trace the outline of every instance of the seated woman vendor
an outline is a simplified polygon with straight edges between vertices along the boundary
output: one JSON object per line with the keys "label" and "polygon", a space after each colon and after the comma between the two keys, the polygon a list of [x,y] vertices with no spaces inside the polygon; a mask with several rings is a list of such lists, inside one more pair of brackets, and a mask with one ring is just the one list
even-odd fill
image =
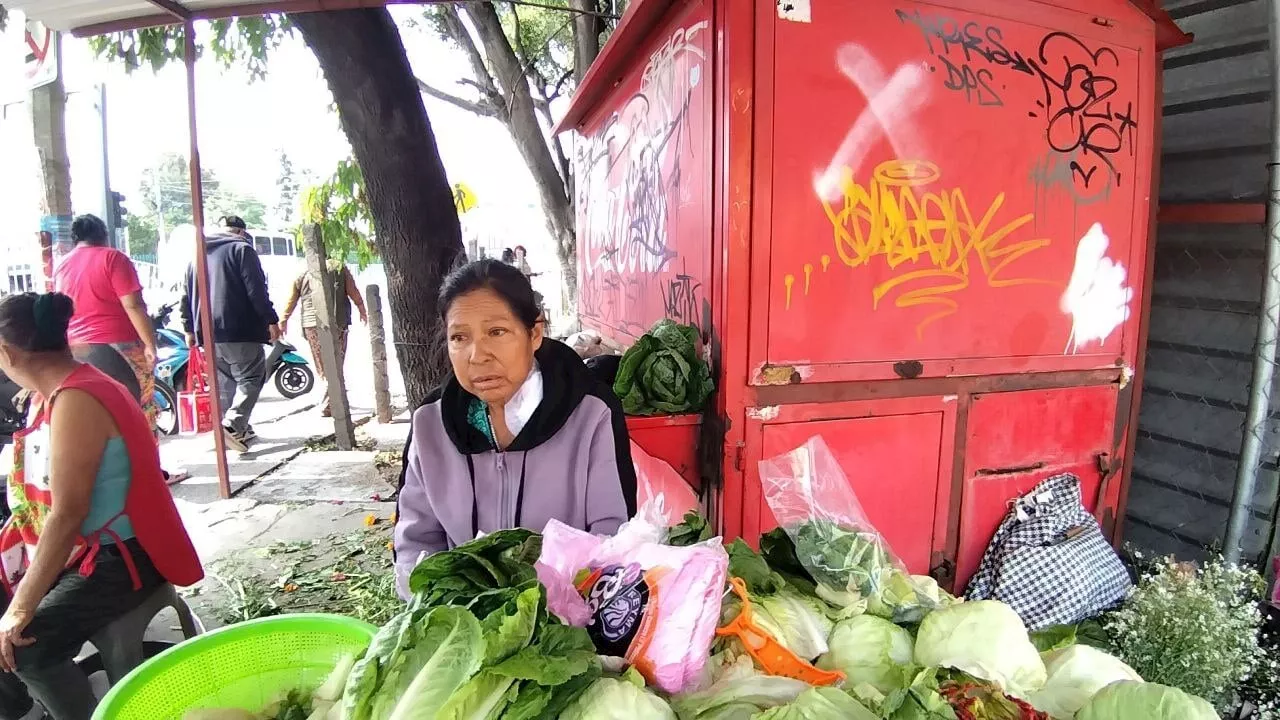
{"label": "seated woman vendor", "polygon": [[71,661],[88,639],[112,621],[137,607],[164,582],[190,586],[203,577],[200,563],[164,481],[150,423],[131,393],[95,368],[75,361],[68,347],[67,330],[73,307],[66,295],[26,293],[0,299],[0,369],[35,396],[28,428],[13,437],[13,470],[6,489],[13,515],[0,533],[0,655],[0,719],[17,720],[31,711],[33,695],[55,720],[89,720],[96,704],[87,677]]}
{"label": "seated woman vendor", "polygon": [[540,310],[529,282],[519,269],[490,258],[465,265],[445,279],[439,300],[453,375],[413,416],[398,500],[398,520],[394,535],[397,582],[402,596],[408,597],[408,576],[421,557],[470,541],[479,534],[517,527],[541,530],[551,518],[589,532],[611,535],[635,511],[636,481],[622,408],[610,389],[594,378],[572,348],[544,336]]}

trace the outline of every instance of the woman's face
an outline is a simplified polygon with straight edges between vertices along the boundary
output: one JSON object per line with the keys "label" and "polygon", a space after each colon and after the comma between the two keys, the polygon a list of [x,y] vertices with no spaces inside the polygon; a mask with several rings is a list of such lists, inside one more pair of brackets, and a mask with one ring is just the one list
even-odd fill
{"label": "woman's face", "polygon": [[516,392],[527,378],[532,367],[534,352],[540,347],[543,337],[541,323],[530,330],[519,321],[506,301],[491,289],[481,288],[457,297],[448,308],[445,318],[449,357],[455,376],[464,389],[488,404],[495,405],[505,404]]}

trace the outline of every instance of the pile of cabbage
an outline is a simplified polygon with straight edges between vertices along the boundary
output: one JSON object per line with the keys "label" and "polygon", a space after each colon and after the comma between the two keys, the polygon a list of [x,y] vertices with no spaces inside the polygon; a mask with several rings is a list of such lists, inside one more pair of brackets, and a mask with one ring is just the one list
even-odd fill
{"label": "pile of cabbage", "polygon": [[[1011,607],[996,601],[962,602],[946,594],[929,578],[906,575],[873,535],[822,521],[809,521],[809,526],[775,531],[761,539],[761,554],[738,541],[731,545],[729,575],[746,581],[757,625],[795,654],[821,669],[842,672],[845,680],[822,692],[831,699],[833,690],[857,702],[858,710],[822,706],[787,715],[796,702],[813,689],[798,681],[764,675],[735,639],[722,640],[715,646],[707,690],[671,701],[681,720],[745,720],[764,717],[843,718],[867,720],[1219,720],[1208,702],[1170,687],[1147,683],[1122,661],[1095,647],[1077,643],[1075,628],[1052,628],[1032,635]],[[731,597],[723,605],[725,622],[737,615],[737,602]]]}
{"label": "pile of cabbage", "polygon": [[[1145,682],[1121,660],[1076,641],[1074,630],[1053,629],[1031,636],[1014,610],[997,601],[960,602],[941,591],[931,579],[908,575],[874,537],[824,521],[766,534],[757,553],[740,540],[723,549],[696,515],[662,536],[663,546],[713,547],[724,554],[728,575],[744,582],[756,627],[773,638],[820,678],[823,670],[843,677],[824,686],[768,673],[735,635],[718,635],[703,644],[698,632],[648,633],[647,647],[624,658],[606,656],[587,630],[558,615],[556,596],[538,578],[543,536],[526,530],[500,531],[423,560],[411,575],[412,603],[381,628],[361,657],[345,659],[320,689],[301,695],[296,717],[312,720],[1128,720],[1219,720],[1209,703],[1168,687]],[[697,676],[673,691],[645,657],[689,658],[692,646]],[[725,626],[743,610],[735,594],[712,592],[690,616],[714,612]],[[589,598],[592,613],[618,610],[598,606]],[[263,713],[228,717],[280,717]],[[682,647],[653,647],[678,642]]]}

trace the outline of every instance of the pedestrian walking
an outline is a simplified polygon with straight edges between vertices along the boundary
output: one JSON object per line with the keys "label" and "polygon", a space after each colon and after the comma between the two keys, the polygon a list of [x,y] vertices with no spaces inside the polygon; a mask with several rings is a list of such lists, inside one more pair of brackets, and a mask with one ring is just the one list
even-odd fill
{"label": "pedestrian walking", "polygon": [[[361,323],[367,324],[367,313],[363,298],[348,267],[339,260],[330,260],[328,264],[336,310],[332,328],[339,367],[335,370],[339,375],[344,372],[348,333],[352,318],[352,303],[356,307]],[[287,332],[288,323],[295,309],[300,306],[300,321],[303,334],[309,345],[318,371],[322,379],[329,381],[320,346],[320,330],[315,308],[315,293],[323,291],[323,284],[308,270],[304,270],[295,280],[280,323],[281,333]],[[330,399],[326,391],[322,416],[331,417]]]}
{"label": "pedestrian walking", "polygon": [[[222,425],[229,446],[244,453],[257,437],[249,420],[268,376],[263,345],[272,344],[280,337],[279,319],[270,299],[265,274],[243,220],[235,215],[222,218],[223,230],[205,240],[211,318],[213,322],[220,407],[224,410]],[[188,343],[193,347],[204,342],[203,330],[199,322],[201,307],[196,292],[194,263],[188,270],[181,314]]]}

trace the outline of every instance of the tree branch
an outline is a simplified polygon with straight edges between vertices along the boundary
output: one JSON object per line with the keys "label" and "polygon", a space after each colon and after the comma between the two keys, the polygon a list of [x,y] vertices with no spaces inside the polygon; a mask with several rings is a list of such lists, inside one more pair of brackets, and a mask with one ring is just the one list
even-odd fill
{"label": "tree branch", "polygon": [[548,101],[552,101],[559,97],[563,91],[565,83],[574,77],[574,70],[570,70],[565,72],[562,76],[556,83],[553,89],[545,95]]}
{"label": "tree branch", "polygon": [[504,120],[507,115],[507,108],[504,95],[499,89],[478,47],[458,13],[456,6],[451,3],[444,3],[437,6],[443,28],[448,35],[459,47],[467,58],[475,79],[465,81],[478,89],[482,97],[486,99],[495,112],[492,116]]}
{"label": "tree branch", "polygon": [[427,96],[446,102],[462,109],[484,117],[499,118],[499,110],[487,100],[472,101],[440,90],[429,85],[419,78],[415,78],[420,91]]}

